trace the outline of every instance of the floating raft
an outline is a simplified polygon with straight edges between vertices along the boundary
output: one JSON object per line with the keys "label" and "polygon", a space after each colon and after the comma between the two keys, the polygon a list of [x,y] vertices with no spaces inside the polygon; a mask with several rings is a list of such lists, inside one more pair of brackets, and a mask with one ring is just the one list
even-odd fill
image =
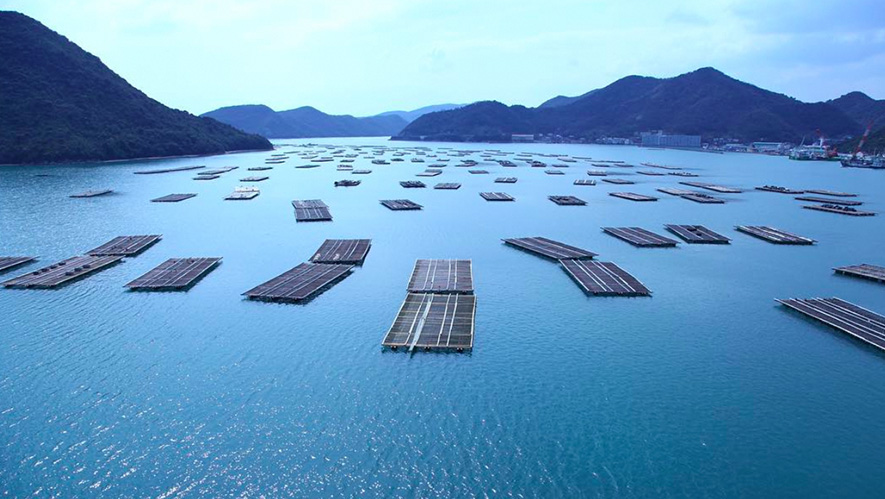
{"label": "floating raft", "polygon": [[586,202],[574,196],[547,196],[550,200],[558,205],[567,206],[581,206],[586,205]]}
{"label": "floating raft", "polygon": [[545,170],[545,173],[549,175],[564,175],[564,172],[560,170]]}
{"label": "floating raft", "polygon": [[626,199],[628,200],[641,202],[656,201],[658,200],[658,198],[651,196],[628,192],[612,192],[608,195],[615,197]]}
{"label": "floating raft", "polygon": [[199,166],[189,166],[172,168],[160,169],[148,170],[136,171],[133,173],[142,175],[167,173],[193,170],[205,168],[204,164]]}
{"label": "floating raft", "polygon": [[675,247],[678,243],[677,241],[654,233],[638,227],[603,227],[603,231],[608,234],[623,240],[637,247]]}
{"label": "floating raft", "polygon": [[652,293],[638,280],[612,262],[603,262],[588,260],[567,259],[559,261],[563,268],[582,289],[588,294],[598,296],[648,296]]}
{"label": "floating raft", "polygon": [[267,180],[270,177],[266,176],[246,176],[248,177],[241,178],[240,181],[243,182],[259,182]]}
{"label": "floating raft", "polygon": [[810,202],[827,204],[849,206],[859,206],[864,203],[860,201],[841,199],[831,199],[813,196],[800,196],[795,198],[796,200]]}
{"label": "floating raft", "polygon": [[690,192],[685,194],[680,195],[681,198],[685,199],[699,203],[706,204],[723,204],[726,202],[723,200],[703,193],[697,192]]}
{"label": "floating raft", "polygon": [[236,188],[234,192],[223,199],[228,200],[249,200],[253,199],[258,196],[260,192],[257,188],[247,187],[239,187],[241,188]]}
{"label": "floating raft", "polygon": [[735,228],[739,231],[764,240],[777,244],[804,245],[811,245],[817,242],[812,239],[793,234],[774,228],[766,226],[738,226]]}
{"label": "floating raft", "polygon": [[617,178],[604,178],[606,179],[602,179],[602,181],[607,183],[619,185],[628,185],[635,184],[635,182],[629,180]]}
{"label": "floating raft", "polygon": [[273,169],[273,167],[271,166],[260,166],[256,167],[252,167],[246,169],[249,171],[264,171]]}
{"label": "floating raft", "polygon": [[204,181],[212,180],[220,178],[220,175],[205,175],[201,176],[193,177],[193,180]]}
{"label": "floating raft", "polygon": [[4,272],[18,267],[31,262],[35,260],[35,257],[0,257],[0,272]]}
{"label": "floating raft", "polygon": [[373,170],[356,169],[351,172],[354,175],[364,175],[371,174]]}
{"label": "floating raft", "polygon": [[332,216],[327,205],[321,200],[295,200],[291,202],[295,209],[296,221],[301,222],[328,221],[332,221]]}
{"label": "floating raft", "polygon": [[418,259],[416,263],[408,285],[408,292],[413,293],[454,293],[471,294],[474,290],[473,286],[472,261],[468,260],[424,259]]}
{"label": "floating raft", "polygon": [[296,165],[295,168],[300,169],[306,169],[317,168],[321,166],[322,165],[316,164],[304,164],[302,165]]}
{"label": "floating raft", "polygon": [[804,205],[803,208],[807,209],[827,212],[853,216],[875,216],[874,212],[858,210],[852,207],[844,206],[833,204],[827,204],[823,205]]}
{"label": "floating raft", "polygon": [[299,302],[311,298],[349,275],[353,269],[353,265],[337,264],[303,263],[290,270],[244,293],[249,299],[276,302]]}
{"label": "floating raft", "polygon": [[139,235],[135,236],[119,236],[96,248],[87,252],[87,255],[94,256],[134,256],[144,251],[161,239],[161,235]]}
{"label": "floating raft", "polygon": [[223,174],[239,168],[240,167],[234,166],[224,167],[220,168],[197,173],[198,176],[215,176]]}
{"label": "floating raft", "polygon": [[458,183],[439,183],[434,186],[434,189],[451,190],[456,190],[460,188],[462,184]]}
{"label": "floating raft", "polygon": [[488,201],[514,201],[515,198],[506,193],[500,192],[481,192],[479,195]]}
{"label": "floating raft", "polygon": [[423,182],[417,181],[402,181],[401,180],[400,185],[405,188],[425,188],[426,186]]}
{"label": "floating raft", "polygon": [[382,346],[393,349],[401,348],[431,350],[447,350],[462,351],[472,349],[474,336],[475,311],[476,299],[475,295],[444,295],[428,293],[409,293],[402,305],[391,327],[382,342]]}
{"label": "floating raft", "polygon": [[811,299],[781,299],[775,300],[793,310],[794,310],[867,343],[879,349],[885,350],[885,317],[869,310],[837,298],[813,298]]}
{"label": "floating raft", "polygon": [[590,186],[594,186],[596,185],[596,181],[591,179],[578,179],[574,181],[574,185]]}
{"label": "floating raft", "polygon": [[442,170],[434,169],[428,169],[423,172],[416,174],[416,176],[423,177],[434,177],[440,175],[442,172]]}
{"label": "floating raft", "polygon": [[381,200],[380,203],[389,209],[394,211],[413,210],[421,210],[423,206],[406,199],[398,199],[396,200]]}
{"label": "floating raft", "polygon": [[487,174],[490,173],[486,170],[468,170],[468,173],[473,174]]}
{"label": "floating raft", "polygon": [[661,172],[651,171],[643,171],[641,170],[636,172],[639,174],[650,176],[665,176],[666,174]]}
{"label": "floating raft", "polygon": [[47,289],[54,288],[84,277],[92,273],[97,272],[121,261],[123,256],[95,256],[87,255],[73,257],[40,269],[32,271],[2,283],[2,286],[10,288],[24,288]]}
{"label": "floating raft", "polygon": [[184,194],[171,194],[153,199],[152,198],[151,202],[167,203],[172,202],[179,202],[197,196],[193,193],[186,193]]}
{"label": "floating raft", "polygon": [[788,194],[801,194],[805,191],[799,190],[795,190],[784,187],[778,186],[768,185],[763,186],[754,188],[757,190],[769,192]]}
{"label": "floating raft", "polygon": [[730,244],[730,239],[707,228],[701,225],[682,225],[666,224],[665,228],[688,243],[695,244]]}
{"label": "floating raft", "polygon": [[221,258],[210,257],[206,258],[174,258],[167,260],[140,277],[125,285],[132,290],[155,291],[174,291],[187,290],[210,272],[221,262]]}
{"label": "floating raft", "polygon": [[847,266],[835,268],[834,271],[839,274],[862,278],[876,281],[881,283],[885,283],[885,267],[867,264],[861,264],[859,265]]}
{"label": "floating raft", "polygon": [[343,264],[362,265],[371,246],[371,239],[327,239],[309,260],[314,263],[330,263]]}
{"label": "floating raft", "polygon": [[[600,170],[589,170],[585,173],[590,176],[599,176],[601,177],[606,176],[609,174],[607,172]],[[596,165],[594,166],[598,166],[600,165]]]}
{"label": "floating raft", "polygon": [[857,194],[836,191],[817,189],[806,189],[805,191],[806,193],[822,195],[838,197],[856,197]]}
{"label": "floating raft", "polygon": [[341,186],[345,187],[356,186],[360,185],[361,181],[357,180],[340,180],[334,182],[335,187],[339,187]]}
{"label": "floating raft", "polygon": [[518,238],[502,239],[505,244],[512,246],[543,257],[555,260],[574,259],[591,259],[598,255],[589,251],[579,248],[557,241],[542,237],[527,237],[523,238]]}
{"label": "floating raft", "polygon": [[675,196],[682,196],[692,194],[697,194],[693,191],[676,188],[658,188],[656,191]]}
{"label": "floating raft", "polygon": [[517,178],[515,177],[500,177],[495,179],[495,183],[508,183],[512,184],[517,182]]}
{"label": "floating raft", "polygon": [[680,182],[680,184],[694,187],[701,188],[721,193],[739,193],[744,192],[740,189],[730,187],[713,184],[698,182]]}
{"label": "floating raft", "polygon": [[70,195],[69,197],[74,198],[88,198],[101,196],[113,193],[113,190],[109,189],[105,189],[103,190],[89,190],[75,194]]}

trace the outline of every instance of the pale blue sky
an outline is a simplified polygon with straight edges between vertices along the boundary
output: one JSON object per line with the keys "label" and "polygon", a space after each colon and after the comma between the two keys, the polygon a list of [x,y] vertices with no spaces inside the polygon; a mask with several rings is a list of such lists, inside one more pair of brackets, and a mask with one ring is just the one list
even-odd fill
{"label": "pale blue sky", "polygon": [[487,99],[534,106],[557,94],[576,95],[608,84],[624,75],[672,76],[704,66],[713,66],[736,78],[807,101],[826,100],[857,89],[885,99],[885,8],[881,0],[821,0],[749,1],[727,0],[619,1],[377,0],[303,1],[271,0],[0,0],[0,8],[28,14],[102,59],[112,69],[152,97],[170,106],[200,113],[230,104],[263,103],[280,110],[309,104],[329,113],[363,115],[446,102],[463,103]]}

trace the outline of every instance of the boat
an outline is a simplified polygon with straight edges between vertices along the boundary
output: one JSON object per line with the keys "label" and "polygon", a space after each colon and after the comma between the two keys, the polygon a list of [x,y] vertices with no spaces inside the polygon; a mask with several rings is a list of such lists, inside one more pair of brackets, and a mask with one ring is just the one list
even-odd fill
{"label": "boat", "polygon": [[852,156],[852,158],[840,160],[843,167],[876,169],[885,169],[885,157],[881,156]]}

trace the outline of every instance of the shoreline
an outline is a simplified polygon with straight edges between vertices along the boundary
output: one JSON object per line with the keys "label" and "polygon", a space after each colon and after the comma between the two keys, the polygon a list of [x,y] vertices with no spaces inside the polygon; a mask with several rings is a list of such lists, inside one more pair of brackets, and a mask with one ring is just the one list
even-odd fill
{"label": "shoreline", "polygon": [[278,149],[275,145],[269,149],[253,149],[226,151],[221,153],[201,154],[194,154],[167,156],[158,156],[134,158],[103,160],[78,160],[38,163],[10,163],[0,164],[0,168],[4,167],[25,166],[47,166],[68,165],[99,164],[103,165],[108,164],[165,160],[173,159],[194,158],[199,158],[252,152],[271,151]]}

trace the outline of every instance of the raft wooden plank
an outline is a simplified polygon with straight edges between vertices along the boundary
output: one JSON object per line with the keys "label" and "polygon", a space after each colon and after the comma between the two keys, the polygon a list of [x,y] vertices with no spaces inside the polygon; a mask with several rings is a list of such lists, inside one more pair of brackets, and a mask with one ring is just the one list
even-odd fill
{"label": "raft wooden plank", "polygon": [[171,168],[148,170],[136,171],[132,173],[143,175],[158,174],[185,171],[200,169],[205,168],[205,165],[198,166],[190,166]]}
{"label": "raft wooden plank", "polygon": [[597,296],[648,296],[652,293],[639,281],[633,276],[612,262],[603,262],[591,260],[582,260],[569,259],[559,261],[562,267],[586,294]]}
{"label": "raft wooden plank", "polygon": [[679,195],[681,198],[699,203],[706,204],[723,204],[726,202],[723,200],[703,193],[697,192],[687,192],[689,193]]}
{"label": "raft wooden plank", "polygon": [[839,274],[862,278],[882,283],[885,283],[885,267],[868,264],[862,264],[858,265],[846,266],[834,268],[834,271]]}
{"label": "raft wooden plank", "polygon": [[863,204],[863,202],[854,200],[840,199],[834,199],[812,196],[799,196],[793,199],[801,201],[812,202],[817,203],[837,205],[848,206],[859,206]]}
{"label": "raft wooden plank", "polygon": [[398,199],[396,200],[381,200],[380,203],[384,206],[391,210],[396,211],[416,210],[420,210],[424,207],[412,201],[405,199]]}
{"label": "raft wooden plank", "polygon": [[412,293],[460,293],[469,294],[473,292],[472,260],[432,259],[418,259],[416,263],[408,285],[408,291]]}
{"label": "raft wooden plank", "polygon": [[511,184],[517,182],[517,178],[515,177],[500,177],[495,179],[495,183],[507,183]]}
{"label": "raft wooden plank", "polygon": [[601,181],[608,183],[618,185],[631,185],[636,183],[634,182],[626,179],[616,178],[605,178]]}
{"label": "raft wooden plank", "polygon": [[87,252],[87,255],[94,256],[134,256],[142,252],[160,240],[162,235],[138,235],[136,236],[119,236],[96,248]]}
{"label": "raft wooden plank", "polygon": [[382,346],[393,349],[409,349],[463,351],[472,349],[474,337],[476,296],[472,295],[444,295],[425,293],[409,293],[402,305],[392,325],[382,342]]}
{"label": "raft wooden plank", "polygon": [[242,294],[252,300],[293,303],[310,299],[349,275],[353,269],[353,265],[340,264],[302,263],[286,272]]}
{"label": "raft wooden plank", "polygon": [[347,187],[356,186],[360,185],[361,181],[357,180],[348,180],[344,179],[346,180],[342,180],[336,181],[334,183],[335,187]]}
{"label": "raft wooden plank", "polygon": [[879,314],[840,299],[835,298],[787,299],[781,299],[775,300],[787,307],[849,335],[881,350],[885,350],[885,317]]}
{"label": "raft wooden plank", "polygon": [[0,257],[0,272],[8,271],[36,260],[36,257]]}
{"label": "raft wooden plank", "polygon": [[270,178],[267,176],[246,176],[248,177],[241,178],[240,181],[243,182],[261,182],[266,180]]}
{"label": "raft wooden plank", "polygon": [[804,245],[811,245],[817,242],[812,239],[796,235],[782,230],[767,226],[737,226],[736,229],[741,232],[772,243],[777,244]]}
{"label": "raft wooden plank", "polygon": [[198,194],[192,193],[185,193],[183,194],[171,194],[153,199],[152,198],[151,202],[165,203],[174,202],[179,202],[196,196]]}
{"label": "raft wooden plank", "polygon": [[327,239],[309,260],[314,263],[330,263],[362,265],[371,247],[371,239]]}
{"label": "raft wooden plank", "polygon": [[819,189],[806,189],[805,192],[811,194],[815,194],[828,196],[839,197],[857,197],[857,194],[829,190]]}
{"label": "raft wooden plank", "polygon": [[423,182],[419,181],[402,181],[401,180],[400,185],[405,188],[425,188],[426,186]]}
{"label": "raft wooden plank", "polygon": [[596,185],[596,181],[591,179],[578,179],[574,181],[574,185],[590,186],[594,186]]}
{"label": "raft wooden plank", "polygon": [[434,189],[449,190],[456,190],[460,188],[462,184],[458,183],[439,183],[434,186]]}
{"label": "raft wooden plank", "polygon": [[805,191],[800,190],[796,190],[780,186],[768,185],[762,186],[754,188],[757,190],[776,193],[789,194],[801,194]]}
{"label": "raft wooden plank", "polygon": [[560,170],[545,170],[545,174],[552,175],[564,175],[564,172]]}
{"label": "raft wooden plank", "polygon": [[75,198],[88,198],[101,196],[113,193],[114,191],[110,189],[104,189],[102,190],[89,190],[74,194],[73,194],[68,197]]}
{"label": "raft wooden plank", "polygon": [[416,176],[423,177],[434,177],[439,175],[442,174],[442,170],[434,169],[428,169],[423,172],[416,174]]}
{"label": "raft wooden plank", "polygon": [[684,182],[679,182],[680,184],[710,190],[715,192],[724,193],[740,193],[744,192],[741,189],[730,187],[707,183],[698,182],[694,182],[682,181]]}
{"label": "raft wooden plank", "polygon": [[651,196],[628,192],[612,192],[608,194],[611,196],[629,200],[639,202],[644,202],[657,201],[658,198]]}
{"label": "raft wooden plank", "polygon": [[603,231],[608,234],[618,238],[638,247],[675,247],[678,243],[677,241],[654,233],[639,227],[603,227]]}
{"label": "raft wooden plank", "polygon": [[181,291],[189,289],[209,273],[221,262],[221,258],[215,257],[203,257],[201,258],[171,258],[126,285],[130,290],[147,291]]}
{"label": "raft wooden plank", "polygon": [[510,195],[506,193],[500,192],[481,192],[479,195],[488,201],[513,201],[516,199]]}
{"label": "raft wooden plank", "polygon": [[543,237],[533,237],[515,238],[503,239],[504,243],[522,250],[547,258],[555,260],[568,259],[593,259],[597,254],[577,247]]}
{"label": "raft wooden plank", "polygon": [[695,194],[695,192],[689,190],[674,188],[658,188],[656,191],[675,196],[682,196],[690,194]]}
{"label": "raft wooden plank", "polygon": [[550,200],[558,205],[565,206],[581,206],[586,205],[586,202],[574,196],[567,195],[565,196],[547,196]]}
{"label": "raft wooden plank", "polygon": [[688,243],[695,244],[730,244],[730,239],[701,225],[684,225],[666,224],[665,228]]}
{"label": "raft wooden plank", "polygon": [[487,174],[490,173],[486,170],[468,170],[468,173],[473,174]]}
{"label": "raft wooden plank", "polygon": [[23,288],[46,289],[55,288],[104,269],[123,260],[121,256],[87,256],[76,256],[19,276],[3,282],[2,286],[10,288]]}
{"label": "raft wooden plank", "polygon": [[249,200],[253,199],[258,196],[261,192],[257,190],[236,190],[224,198],[226,200]]}
{"label": "raft wooden plank", "polygon": [[327,205],[321,200],[315,200],[295,200],[291,203],[295,209],[296,222],[332,221],[332,216]]}
{"label": "raft wooden plank", "polygon": [[802,207],[805,209],[815,210],[820,211],[845,215],[852,216],[874,216],[876,212],[858,210],[852,207],[830,204],[824,205],[803,205]]}

